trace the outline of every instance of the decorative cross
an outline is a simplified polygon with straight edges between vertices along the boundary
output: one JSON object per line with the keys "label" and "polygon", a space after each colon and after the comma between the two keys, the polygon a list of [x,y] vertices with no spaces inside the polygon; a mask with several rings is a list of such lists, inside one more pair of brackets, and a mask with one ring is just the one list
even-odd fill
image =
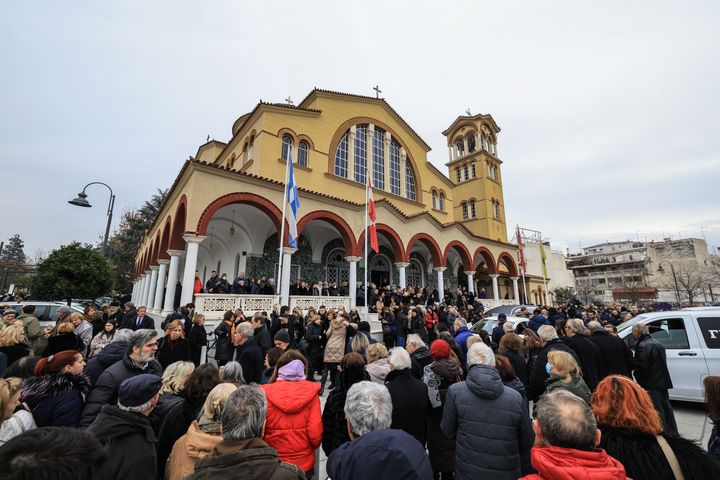
{"label": "decorative cross", "polygon": [[373,90],[375,90],[376,94],[376,98],[379,98],[379,94],[382,93],[382,89],[381,91],[379,87],[377,84],[374,88],[373,86]]}
{"label": "decorative cross", "polygon": [[471,116],[471,112],[469,108],[464,112],[468,115],[466,116]]}
{"label": "decorative cross", "polygon": [[289,105],[294,105],[294,103],[289,95],[288,98],[285,99],[285,102]]}

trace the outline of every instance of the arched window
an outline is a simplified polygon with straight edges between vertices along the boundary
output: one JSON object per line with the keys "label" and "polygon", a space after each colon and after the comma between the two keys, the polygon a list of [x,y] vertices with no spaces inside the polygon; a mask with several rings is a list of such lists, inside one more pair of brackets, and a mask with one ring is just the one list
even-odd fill
{"label": "arched window", "polygon": [[476,212],[475,201],[471,201],[470,203],[469,201],[469,217],[472,218],[476,218]]}
{"label": "arched window", "polygon": [[445,209],[445,197],[444,193],[441,192],[439,196],[439,210],[444,211]]}
{"label": "arched window", "polygon": [[307,142],[303,140],[299,142],[297,164],[304,166],[308,166],[308,152],[309,148]]}
{"label": "arched window", "polygon": [[456,139],[456,146],[458,154],[458,157],[460,157],[464,156],[465,152],[464,151],[464,144],[462,139],[458,139],[457,141]]}
{"label": "arched window", "polygon": [[475,136],[472,132],[466,136],[466,140],[468,145],[468,149],[469,153],[475,152],[476,148],[476,143]]}
{"label": "arched window", "polygon": [[471,178],[475,178],[476,176],[476,166],[475,162],[472,162],[471,165]]}
{"label": "arched window", "polygon": [[406,183],[406,197],[411,200],[416,200],[416,188],[414,174],[409,161],[405,165]]}
{"label": "arched window", "polygon": [[459,166],[456,170],[456,182],[459,183],[462,181],[462,171],[460,167]]}
{"label": "arched window", "polygon": [[463,220],[467,220],[468,218],[468,206],[466,202],[462,202],[461,205]]}
{"label": "arched window", "polygon": [[290,159],[293,144],[293,140],[291,136],[287,134],[284,134],[282,142],[282,157],[281,155],[282,160],[287,161]]}
{"label": "arched window", "polygon": [[466,180],[470,178],[469,167],[468,163],[463,166],[464,179],[465,178]]}
{"label": "arched window", "polygon": [[497,200],[493,200],[492,204],[493,206],[493,215],[495,219],[500,219],[500,206],[498,201]]}
{"label": "arched window", "polygon": [[400,195],[400,145],[393,140],[390,144],[390,151],[389,149],[390,157],[390,192],[396,195]]}
{"label": "arched window", "polygon": [[373,141],[373,186],[378,189],[385,190],[384,150],[384,144],[385,132],[377,127],[375,130]]}
{"label": "arched window", "polygon": [[366,164],[367,158],[367,125],[357,125],[356,129],[354,153],[354,180],[359,183],[366,184],[367,180],[366,174],[367,170]]}
{"label": "arched window", "polygon": [[340,140],[337,148],[335,157],[334,174],[338,176],[346,178],[348,173],[347,169],[348,155],[348,135],[346,132]]}
{"label": "arched window", "polygon": [[438,207],[438,198],[437,193],[434,189],[432,192],[432,207],[433,209],[437,209]]}

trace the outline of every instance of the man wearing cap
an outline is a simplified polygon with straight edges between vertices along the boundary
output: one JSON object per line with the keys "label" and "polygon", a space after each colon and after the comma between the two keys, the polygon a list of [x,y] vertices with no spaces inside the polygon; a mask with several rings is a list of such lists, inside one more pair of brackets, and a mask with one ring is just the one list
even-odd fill
{"label": "man wearing cap", "polygon": [[8,308],[2,312],[2,322],[0,322],[0,330],[3,330],[10,325],[14,324],[16,317],[17,313],[14,309]]}
{"label": "man wearing cap", "polygon": [[58,324],[66,318],[71,312],[72,314],[72,309],[68,306],[64,305],[58,308],[56,312],[57,318],[56,324]]}
{"label": "man wearing cap", "polygon": [[156,447],[157,439],[147,417],[157,404],[163,379],[155,375],[141,374],[125,380],[120,384],[117,405],[105,405],[86,431],[92,433],[102,442],[110,446],[108,458],[100,468],[98,478],[110,479],[157,480]]}

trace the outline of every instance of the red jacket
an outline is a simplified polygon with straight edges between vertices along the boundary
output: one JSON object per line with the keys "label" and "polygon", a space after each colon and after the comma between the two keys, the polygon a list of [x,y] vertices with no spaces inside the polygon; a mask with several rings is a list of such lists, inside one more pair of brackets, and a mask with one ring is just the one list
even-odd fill
{"label": "red jacket", "polygon": [[265,391],[267,399],[267,416],[264,439],[267,444],[278,451],[280,460],[293,464],[306,471],[314,468],[315,451],[321,444],[323,428],[321,415],[319,391],[320,387],[319,383],[304,380],[300,381],[285,381],[279,380],[274,383],[259,386]]}
{"label": "red jacket", "polygon": [[531,465],[540,473],[524,476],[523,480],[576,480],[623,480],[627,479],[623,465],[619,461],[609,456],[602,448],[592,452],[556,447],[535,447],[531,451]]}

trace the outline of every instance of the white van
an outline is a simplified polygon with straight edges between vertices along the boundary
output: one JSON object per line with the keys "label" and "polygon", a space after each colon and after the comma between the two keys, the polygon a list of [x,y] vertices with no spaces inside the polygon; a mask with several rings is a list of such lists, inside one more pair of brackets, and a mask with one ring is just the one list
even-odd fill
{"label": "white van", "polygon": [[704,401],[703,380],[708,375],[720,375],[720,308],[714,307],[642,314],[618,326],[618,334],[632,348],[636,342],[631,333],[633,324],[643,323],[647,325],[653,338],[665,347],[668,367],[674,388],[669,391],[670,399],[698,402]]}

